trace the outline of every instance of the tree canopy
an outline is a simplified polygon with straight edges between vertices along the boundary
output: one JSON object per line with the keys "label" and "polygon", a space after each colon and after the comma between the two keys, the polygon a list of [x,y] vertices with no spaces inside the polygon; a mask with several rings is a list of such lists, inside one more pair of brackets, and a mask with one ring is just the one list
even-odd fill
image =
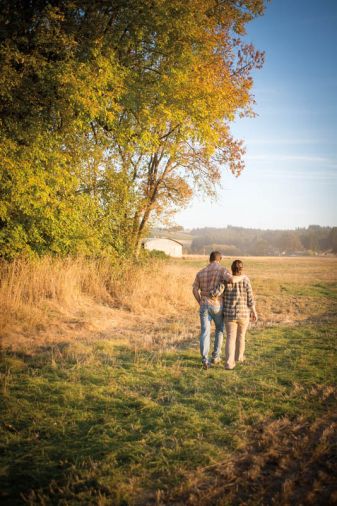
{"label": "tree canopy", "polygon": [[196,190],[214,194],[224,167],[239,175],[243,168],[243,144],[231,136],[230,124],[237,115],[252,115],[252,70],[262,65],[264,55],[243,41],[246,23],[264,11],[264,0],[99,0],[46,1],[0,0],[0,59],[1,63],[0,110],[1,173],[0,178],[0,242],[2,255],[10,259],[23,252],[41,254],[45,252],[98,254],[103,251],[119,255],[131,250],[136,253],[150,219],[162,217],[187,203]]}

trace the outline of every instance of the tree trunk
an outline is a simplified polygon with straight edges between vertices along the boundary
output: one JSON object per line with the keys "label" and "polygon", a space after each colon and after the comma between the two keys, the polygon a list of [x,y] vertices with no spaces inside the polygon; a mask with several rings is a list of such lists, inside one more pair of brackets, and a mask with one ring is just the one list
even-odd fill
{"label": "tree trunk", "polygon": [[148,185],[149,190],[148,193],[149,197],[141,218],[140,217],[140,212],[136,212],[134,220],[134,229],[133,233],[134,237],[133,246],[133,254],[137,257],[139,256],[141,245],[142,234],[147,224],[157,198],[159,188],[172,165],[172,162],[169,158],[161,175],[156,179],[159,163],[160,165],[161,158],[155,153],[150,163]]}
{"label": "tree trunk", "polygon": [[142,234],[150,216],[152,208],[152,202],[151,205],[147,206],[147,207],[140,222],[135,236],[133,252],[136,258],[139,256],[141,245]]}

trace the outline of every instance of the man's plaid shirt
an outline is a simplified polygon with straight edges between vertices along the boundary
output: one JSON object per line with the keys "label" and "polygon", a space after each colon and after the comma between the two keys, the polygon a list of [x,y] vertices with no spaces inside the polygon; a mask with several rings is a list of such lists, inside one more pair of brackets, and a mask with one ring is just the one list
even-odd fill
{"label": "man's plaid shirt", "polygon": [[220,294],[213,297],[210,296],[210,291],[212,290],[220,284],[231,279],[231,275],[226,268],[221,266],[217,261],[212,262],[206,267],[197,273],[195,280],[193,284],[193,288],[197,288],[200,292],[201,298],[201,304],[218,305],[223,305],[223,298]]}
{"label": "man's plaid shirt", "polygon": [[236,280],[234,275],[232,284],[227,282],[218,284],[215,289],[211,291],[209,295],[217,299],[223,293],[223,297],[224,319],[228,321],[243,319],[248,319],[250,316],[251,309],[254,305],[254,299],[251,284],[249,278],[246,276],[241,276]]}

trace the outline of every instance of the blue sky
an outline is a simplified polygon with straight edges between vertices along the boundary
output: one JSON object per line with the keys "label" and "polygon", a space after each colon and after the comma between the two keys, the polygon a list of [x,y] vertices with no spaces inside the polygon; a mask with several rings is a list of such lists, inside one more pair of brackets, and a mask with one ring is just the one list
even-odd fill
{"label": "blue sky", "polygon": [[217,202],[194,199],[189,207],[176,215],[176,222],[186,228],[209,226],[220,227],[232,225],[256,228],[281,229],[303,227],[313,224],[337,226],[337,0],[273,0],[267,7],[265,15],[247,25],[247,40],[253,42],[255,47],[266,52],[266,61],[263,69],[254,73],[255,111],[259,114],[255,119],[239,119],[232,127],[235,137],[244,139],[246,146],[246,169],[237,179],[225,169]]}

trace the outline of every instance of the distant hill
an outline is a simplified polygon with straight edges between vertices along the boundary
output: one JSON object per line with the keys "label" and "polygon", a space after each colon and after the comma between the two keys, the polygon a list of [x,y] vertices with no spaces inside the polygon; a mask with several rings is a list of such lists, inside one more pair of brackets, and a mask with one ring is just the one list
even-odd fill
{"label": "distant hill", "polygon": [[219,250],[226,255],[255,255],[259,256],[270,255],[304,255],[337,254],[337,227],[322,227],[318,225],[311,225],[306,228],[298,228],[294,230],[268,230],[229,226],[225,228],[204,227],[187,231],[178,226],[169,228],[158,228],[152,230],[152,236],[167,237],[177,240],[183,244],[185,253],[202,254],[208,254],[213,250]]}

